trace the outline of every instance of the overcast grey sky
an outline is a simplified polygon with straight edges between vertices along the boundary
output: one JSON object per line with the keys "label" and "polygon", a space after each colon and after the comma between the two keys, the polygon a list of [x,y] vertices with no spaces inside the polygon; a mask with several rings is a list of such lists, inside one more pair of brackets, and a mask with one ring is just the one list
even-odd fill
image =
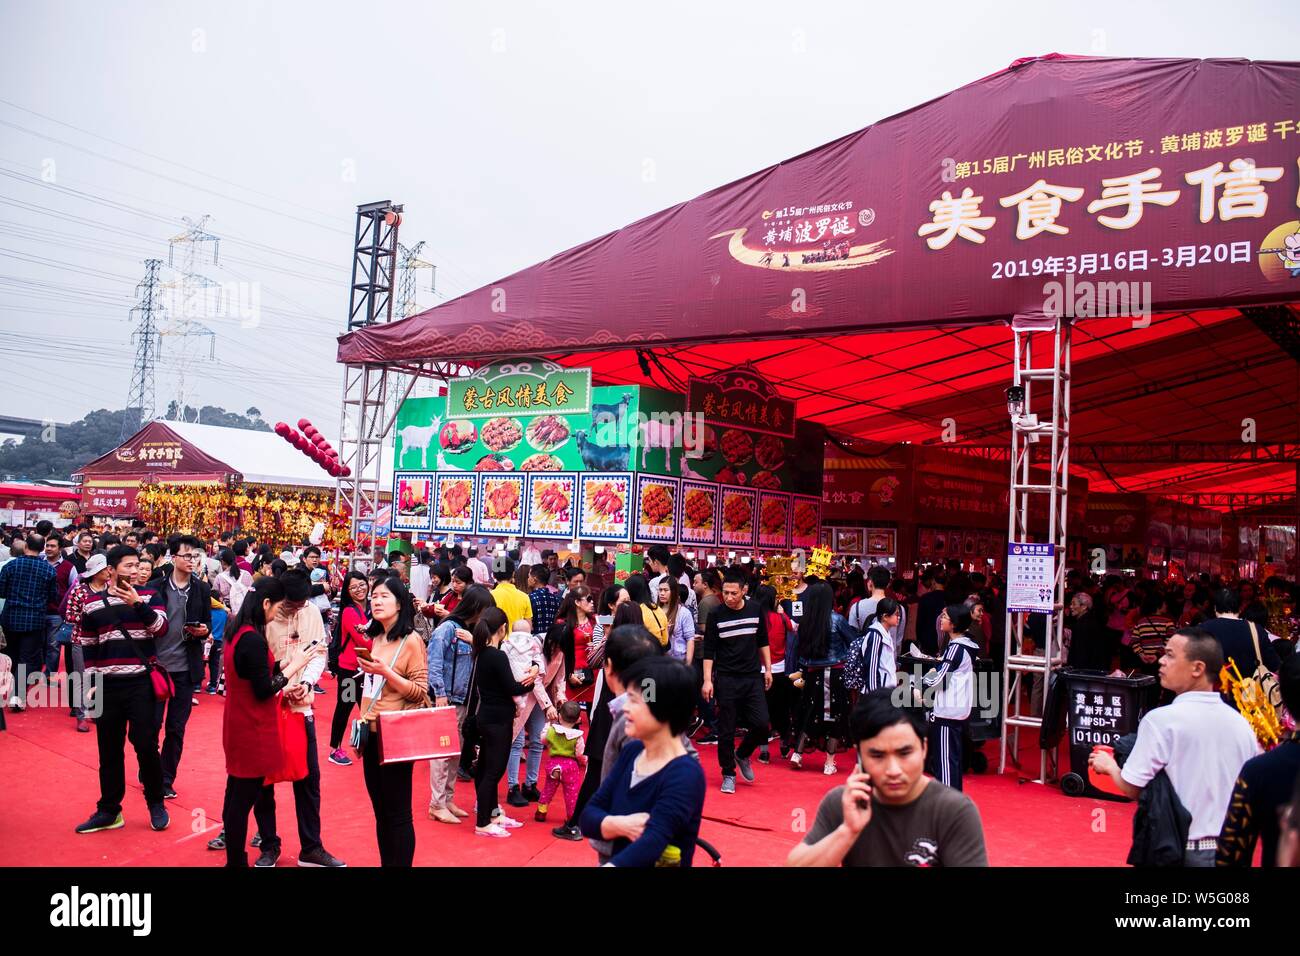
{"label": "overcast grey sky", "polygon": [[[207,229],[221,238],[220,265],[202,270],[215,281],[254,283],[262,312],[253,329],[234,318],[215,318],[216,362],[193,344],[187,392],[191,403],[260,408],[267,420],[311,418],[331,437],[337,432],[341,373],[332,359],[345,316],[355,205],[386,198],[406,204],[402,241],[427,240],[424,257],[438,265],[438,296],[420,286],[422,308],[468,291],[564,249],[1006,67],[1016,57],[1054,52],[1133,56],[1295,58],[1300,47],[1300,11],[1292,5],[1256,2],[923,3],[659,2],[452,3],[223,0],[219,2],[0,1],[0,354],[8,368],[0,413],[68,421],[95,407],[125,407],[133,358],[128,314],[146,257],[167,258],[167,238],[185,230],[180,216],[212,215]],[[175,394],[174,374],[165,367],[158,376],[158,410]]]}

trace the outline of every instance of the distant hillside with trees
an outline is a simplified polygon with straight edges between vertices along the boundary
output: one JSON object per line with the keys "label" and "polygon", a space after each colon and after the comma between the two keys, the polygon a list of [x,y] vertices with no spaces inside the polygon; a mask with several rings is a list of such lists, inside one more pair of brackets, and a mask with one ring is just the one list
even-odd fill
{"label": "distant hillside with trees", "polygon": [[[69,480],[77,469],[113,449],[121,442],[125,422],[128,435],[138,430],[139,408],[114,410],[101,409],[90,412],[80,420],[65,426],[50,427],[19,442],[9,439],[0,446],[0,475],[10,479],[43,480]],[[165,419],[263,431],[271,431],[258,409],[252,406],[242,414],[209,405],[198,408],[186,406],[179,415],[174,400],[168,407]]]}

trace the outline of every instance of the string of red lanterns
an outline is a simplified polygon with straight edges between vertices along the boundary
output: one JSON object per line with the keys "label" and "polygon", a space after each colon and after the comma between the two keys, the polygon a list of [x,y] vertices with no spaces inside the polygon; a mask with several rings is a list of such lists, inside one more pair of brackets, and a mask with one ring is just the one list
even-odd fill
{"label": "string of red lanterns", "polygon": [[310,421],[304,418],[298,421],[299,431],[283,421],[275,423],[274,432],[315,462],[333,478],[346,477],[351,476],[351,468],[341,462],[337,453],[326,439]]}

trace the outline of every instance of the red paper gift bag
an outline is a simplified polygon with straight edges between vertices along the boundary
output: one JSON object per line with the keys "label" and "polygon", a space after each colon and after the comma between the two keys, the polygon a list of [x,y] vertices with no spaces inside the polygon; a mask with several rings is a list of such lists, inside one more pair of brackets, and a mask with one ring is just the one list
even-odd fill
{"label": "red paper gift bag", "polygon": [[282,757],[280,772],[265,779],[265,783],[293,782],[304,779],[308,774],[307,751],[307,733],[304,714],[292,711],[288,706],[282,704],[278,710],[279,729]]}
{"label": "red paper gift bag", "polygon": [[380,713],[378,717],[378,745],[381,764],[459,757],[461,747],[455,706],[449,706]]}

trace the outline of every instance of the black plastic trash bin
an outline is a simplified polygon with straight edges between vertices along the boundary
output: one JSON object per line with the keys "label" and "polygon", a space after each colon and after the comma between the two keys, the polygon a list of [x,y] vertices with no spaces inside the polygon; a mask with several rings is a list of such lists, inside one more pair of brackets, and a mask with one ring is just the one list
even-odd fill
{"label": "black plastic trash bin", "polygon": [[1058,674],[1065,682],[1065,708],[1069,736],[1070,772],[1062,776],[1061,785],[1066,795],[1111,799],[1123,799],[1098,789],[1089,782],[1088,760],[1093,748],[1100,745],[1113,746],[1118,738],[1136,732],[1140,718],[1158,702],[1159,686],[1156,678],[1148,675],[1133,677],[1112,677],[1101,671],[1065,668]]}

